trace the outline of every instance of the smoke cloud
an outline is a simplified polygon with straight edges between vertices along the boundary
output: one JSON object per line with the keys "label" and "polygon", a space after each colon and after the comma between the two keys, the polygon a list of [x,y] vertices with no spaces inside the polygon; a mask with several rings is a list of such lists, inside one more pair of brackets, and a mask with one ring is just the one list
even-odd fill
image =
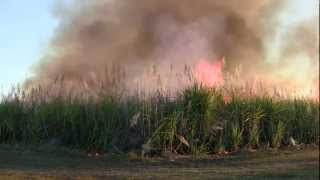
{"label": "smoke cloud", "polygon": [[[184,86],[186,82],[184,75],[188,67],[193,67],[201,59],[215,60],[225,57],[225,71],[232,72],[237,66],[242,65],[242,78],[248,78],[257,74],[270,73],[274,67],[282,66],[288,61],[269,66],[265,61],[265,46],[266,36],[274,37],[274,14],[284,8],[285,1],[267,0],[251,0],[241,1],[237,0],[219,1],[201,0],[197,1],[191,0],[92,0],[87,2],[76,0],[68,7],[55,9],[54,14],[60,20],[60,24],[55,34],[41,60],[35,67],[34,76],[27,81],[27,85],[40,84],[45,85],[62,79],[65,83],[63,87],[91,89],[101,86],[105,88],[113,87],[136,88],[153,88],[157,86],[163,86],[171,88],[178,88]],[[284,44],[281,58],[289,57],[295,54],[297,49],[310,56],[314,56],[314,51],[319,49],[313,38],[317,35],[309,21],[289,31],[290,41]],[[311,64],[318,63],[315,57],[311,57]]]}

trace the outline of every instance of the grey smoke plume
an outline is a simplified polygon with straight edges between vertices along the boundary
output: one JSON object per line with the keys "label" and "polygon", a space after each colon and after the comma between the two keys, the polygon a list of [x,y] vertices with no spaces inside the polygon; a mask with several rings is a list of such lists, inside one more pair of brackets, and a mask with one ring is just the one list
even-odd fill
{"label": "grey smoke plume", "polygon": [[[209,0],[106,0],[92,0],[88,2],[77,0],[69,9],[55,11],[55,15],[60,19],[60,24],[50,44],[49,49],[44,55],[40,63],[36,65],[34,77],[29,80],[29,84],[52,82],[58,79],[62,79],[73,86],[93,87],[102,84],[112,86],[112,82],[119,82],[121,78],[126,78],[125,86],[134,86],[134,82],[144,79],[143,84],[150,87],[163,83],[177,87],[181,85],[177,72],[185,70],[185,65],[192,67],[199,59],[204,58],[211,60],[226,57],[226,70],[231,70],[241,63],[248,75],[263,66],[263,59],[264,53],[263,42],[266,31],[267,20],[272,11],[280,8],[283,3],[275,0],[248,0],[244,1],[234,0],[221,1]],[[150,78],[150,72],[161,76],[160,80]]]}

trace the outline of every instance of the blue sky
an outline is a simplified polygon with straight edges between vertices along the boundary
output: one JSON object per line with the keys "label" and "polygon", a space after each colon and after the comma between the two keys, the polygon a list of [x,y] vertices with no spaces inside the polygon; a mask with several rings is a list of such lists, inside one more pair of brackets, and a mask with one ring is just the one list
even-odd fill
{"label": "blue sky", "polygon": [[0,3],[0,94],[5,93],[9,90],[11,86],[24,80],[30,74],[32,65],[36,63],[44,50],[58,23],[58,20],[53,17],[52,12],[53,4],[55,0],[1,0]]}

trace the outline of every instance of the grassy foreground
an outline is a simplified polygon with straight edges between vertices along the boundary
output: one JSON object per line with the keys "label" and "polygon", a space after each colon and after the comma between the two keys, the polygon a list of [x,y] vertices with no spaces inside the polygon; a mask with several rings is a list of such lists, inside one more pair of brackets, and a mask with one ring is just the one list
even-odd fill
{"label": "grassy foreground", "polygon": [[128,155],[114,155],[110,154],[94,158],[87,157],[84,153],[77,151],[71,151],[67,149],[47,147],[35,148],[15,147],[2,145],[0,148],[0,179],[45,179],[52,180],[57,179],[61,180],[68,179],[90,180],[97,179],[161,179],[165,178],[176,179],[318,179],[319,175],[319,152],[318,148],[306,148],[302,150],[290,150],[246,152],[240,152],[224,156],[219,156],[213,155],[200,158],[196,158],[188,156],[179,156],[173,162],[166,158],[139,159]]}
{"label": "grassy foreground", "polygon": [[179,154],[189,154],[198,155],[219,153],[227,151],[236,151],[242,148],[275,148],[292,144],[319,144],[319,101],[300,99],[284,99],[265,96],[245,96],[235,93],[225,94],[219,90],[204,88],[198,84],[183,90],[173,97],[165,93],[158,92],[148,96],[144,95],[134,96],[123,96],[117,93],[101,96],[97,99],[73,97],[67,95],[51,97],[39,96],[44,94],[41,90],[28,93],[17,91],[2,99],[0,103],[0,144],[12,144],[16,143],[23,144],[44,145],[48,144],[62,146],[74,149],[95,150],[105,152],[127,152],[138,149],[147,154],[166,152],[173,152]]}
{"label": "grassy foreground", "polygon": [[292,144],[319,144],[319,101],[299,99],[283,99],[266,96],[242,96],[235,93],[226,95],[219,90],[204,88],[198,84],[181,91],[174,97],[159,92],[148,96],[122,96],[116,93],[108,96],[102,96],[97,99],[64,96],[50,97],[41,97],[37,91],[29,94],[22,92],[16,92],[2,99],[0,103],[0,144],[7,144],[16,143],[23,144],[44,145],[48,144],[62,146],[77,149],[94,150],[106,152],[127,152],[138,149],[147,154],[163,152],[172,152],[180,154],[191,154],[196,155],[210,154],[228,151],[236,151],[242,148],[275,148]]}
{"label": "grassy foreground", "polygon": [[67,96],[69,95],[47,96],[40,89],[28,93],[17,91],[3,98],[0,103],[0,179],[123,179],[130,178],[139,179],[143,178],[156,179],[168,178],[173,179],[240,179],[317,179],[319,175],[319,152],[318,148],[319,142],[319,101],[302,99],[288,99],[265,96],[246,95],[236,92],[226,93],[219,90],[205,88],[196,84],[172,96],[163,92],[158,92],[151,95],[140,94],[136,96],[124,96],[117,93],[102,95],[97,98]]}

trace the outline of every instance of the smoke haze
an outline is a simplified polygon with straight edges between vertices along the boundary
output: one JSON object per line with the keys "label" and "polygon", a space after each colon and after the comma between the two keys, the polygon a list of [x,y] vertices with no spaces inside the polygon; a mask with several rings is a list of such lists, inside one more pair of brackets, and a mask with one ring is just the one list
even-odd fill
{"label": "smoke haze", "polygon": [[127,88],[140,86],[152,89],[156,86],[163,86],[171,88],[178,88],[184,86],[186,82],[182,74],[186,73],[186,66],[193,68],[200,59],[216,60],[225,57],[225,71],[232,72],[240,65],[242,66],[242,78],[247,79],[253,76],[262,75],[266,78],[283,77],[281,83],[293,80],[291,75],[279,76],[279,72],[273,70],[283,67],[291,67],[290,59],[298,53],[306,55],[308,59],[302,61],[308,61],[307,75],[317,76],[319,69],[309,67],[318,67],[319,62],[318,58],[319,38],[316,23],[318,17],[291,27],[287,31],[286,42],[281,44],[280,62],[271,64],[266,63],[266,41],[273,41],[273,37],[277,35],[276,14],[282,11],[287,1],[265,0],[251,0],[241,1],[237,0],[219,1],[201,0],[197,1],[191,0],[92,0],[88,2],[76,0],[69,7],[57,6],[54,11],[55,16],[60,19],[60,25],[56,30],[56,34],[50,42],[48,50],[43,56],[39,64],[35,65],[34,76],[27,81],[27,85],[40,84],[47,85],[59,79],[69,82],[64,86],[92,88],[102,85],[109,86],[116,84]]}

